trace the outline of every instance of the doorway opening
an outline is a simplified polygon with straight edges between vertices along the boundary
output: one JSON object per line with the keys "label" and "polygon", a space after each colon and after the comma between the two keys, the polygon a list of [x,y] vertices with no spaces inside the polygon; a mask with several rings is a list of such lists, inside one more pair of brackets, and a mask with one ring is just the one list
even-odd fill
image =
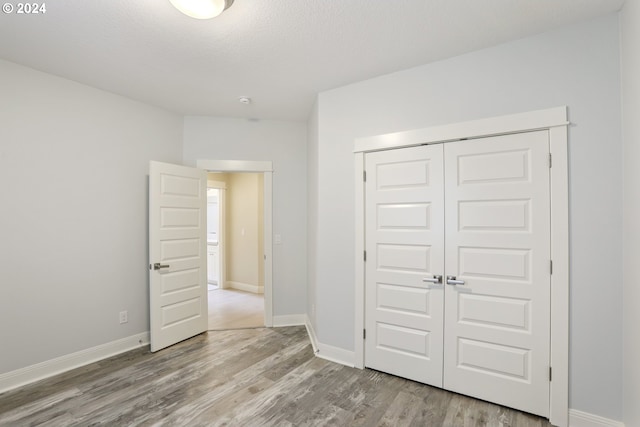
{"label": "doorway opening", "polygon": [[[242,288],[243,279],[234,279],[227,271],[231,261],[226,260],[225,254],[229,252],[229,247],[219,252],[220,263],[218,285],[221,289],[247,293],[250,296],[261,295],[263,311],[263,321],[259,326],[273,327],[272,274],[273,269],[272,256],[273,252],[272,243],[272,199],[273,169],[271,161],[215,160],[202,159],[197,161],[197,168],[205,170],[209,173],[208,180],[213,181],[220,181],[224,175],[242,177],[246,178],[252,176],[256,187],[261,188],[260,197],[256,196],[256,206],[262,211],[262,217],[258,221],[256,234],[260,236],[262,243],[261,249],[258,253],[261,258],[261,262],[256,261],[258,273],[258,278],[255,283],[248,283],[249,288]],[[219,206],[229,206],[230,192],[230,184],[225,182],[225,188],[219,192]],[[227,230],[228,226],[227,213],[228,208],[224,207],[220,212],[219,220],[220,230]],[[218,231],[218,241],[222,242],[220,250],[225,247],[226,232]],[[242,225],[233,229],[242,236]],[[237,282],[232,286],[240,289],[235,289],[227,286],[228,282]],[[247,237],[249,229],[245,225],[244,230],[244,237]],[[210,307],[216,306],[209,302]]]}
{"label": "doorway opening", "polygon": [[208,330],[220,330],[265,327],[264,275],[264,178],[262,173],[240,172],[209,172],[208,176],[207,201],[207,248],[208,290]]}

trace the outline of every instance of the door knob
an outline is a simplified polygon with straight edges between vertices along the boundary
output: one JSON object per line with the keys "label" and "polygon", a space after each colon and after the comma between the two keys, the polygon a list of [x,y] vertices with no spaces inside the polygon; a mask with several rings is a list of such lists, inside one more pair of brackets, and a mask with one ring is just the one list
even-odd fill
{"label": "door knob", "polygon": [[447,276],[446,281],[447,284],[450,285],[464,285],[466,281],[462,280],[458,280],[457,281],[456,276]]}
{"label": "door knob", "polygon": [[158,270],[171,267],[167,264],[155,263],[153,265],[153,270]]}
{"label": "door knob", "polygon": [[440,275],[433,275],[433,277],[431,278],[423,278],[422,281],[425,282],[440,284],[442,284],[442,276]]}

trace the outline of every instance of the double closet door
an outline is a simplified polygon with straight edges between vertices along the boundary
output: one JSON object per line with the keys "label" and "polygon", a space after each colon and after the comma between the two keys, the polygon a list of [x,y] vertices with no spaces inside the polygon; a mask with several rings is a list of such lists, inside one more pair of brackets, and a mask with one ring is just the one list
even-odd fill
{"label": "double closet door", "polygon": [[366,182],[365,199],[366,244],[365,293],[365,365],[371,368],[543,416],[549,416],[550,291],[550,237],[549,140],[547,131],[533,132],[368,153],[365,157]]}

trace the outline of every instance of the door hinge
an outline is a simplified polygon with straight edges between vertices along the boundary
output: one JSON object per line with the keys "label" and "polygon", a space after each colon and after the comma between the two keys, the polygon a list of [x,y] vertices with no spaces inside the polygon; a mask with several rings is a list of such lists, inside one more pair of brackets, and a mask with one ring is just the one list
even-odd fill
{"label": "door hinge", "polygon": [[363,329],[363,339],[366,339],[366,329]]}
{"label": "door hinge", "polygon": [[367,257],[366,249],[363,253],[363,259],[366,263]]}
{"label": "door hinge", "polygon": [[549,168],[553,167],[552,166],[552,155],[553,154],[549,153]]}
{"label": "door hinge", "polygon": [[550,274],[553,274],[553,262],[554,261],[550,260]]}
{"label": "door hinge", "polygon": [[551,383],[552,379],[552,367],[549,367],[549,380]]}
{"label": "door hinge", "polygon": [[363,171],[363,181],[366,182],[366,171]]}

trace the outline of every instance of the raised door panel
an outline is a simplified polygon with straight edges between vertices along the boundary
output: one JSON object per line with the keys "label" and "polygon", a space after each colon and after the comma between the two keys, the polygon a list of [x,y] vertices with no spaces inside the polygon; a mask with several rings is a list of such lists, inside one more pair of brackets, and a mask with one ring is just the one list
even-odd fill
{"label": "raised door panel", "polygon": [[443,226],[444,228],[442,146],[423,146],[366,155],[366,248],[367,254],[365,296],[365,322],[367,333],[365,344],[365,366],[437,386],[442,386],[442,357],[443,285],[423,281],[442,274],[444,266]]}

